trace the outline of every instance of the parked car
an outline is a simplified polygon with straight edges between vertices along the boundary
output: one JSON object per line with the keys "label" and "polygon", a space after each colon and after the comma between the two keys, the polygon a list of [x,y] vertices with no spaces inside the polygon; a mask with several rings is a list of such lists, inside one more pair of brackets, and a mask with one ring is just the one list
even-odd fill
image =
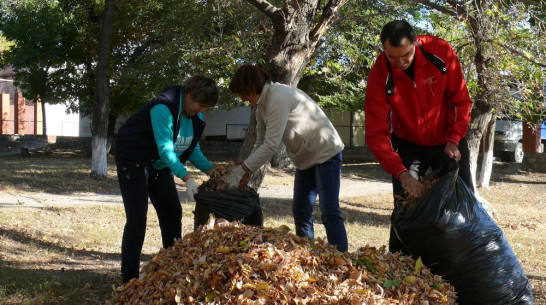
{"label": "parked car", "polygon": [[[524,155],[522,142],[523,134],[523,125],[522,121],[516,120],[503,119],[499,118],[496,122],[496,129],[494,139],[494,154],[500,158],[500,161],[521,163]],[[541,124],[541,140],[542,144],[541,149],[543,153],[546,141],[546,121]]]}

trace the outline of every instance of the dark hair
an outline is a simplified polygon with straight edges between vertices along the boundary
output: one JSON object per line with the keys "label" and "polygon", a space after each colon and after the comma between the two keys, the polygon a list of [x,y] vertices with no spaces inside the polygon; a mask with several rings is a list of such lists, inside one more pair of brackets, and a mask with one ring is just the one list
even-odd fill
{"label": "dark hair", "polygon": [[229,89],[232,94],[261,94],[263,88],[266,83],[271,82],[271,77],[267,71],[261,67],[250,63],[246,63],[238,67],[236,71],[232,77],[230,82]]}
{"label": "dark hair", "polygon": [[386,24],[383,28],[380,35],[380,39],[383,46],[388,38],[390,45],[396,47],[401,45],[401,42],[404,37],[408,39],[412,44],[415,42],[416,36],[415,32],[413,28],[407,21],[403,20],[395,20]]}
{"label": "dark hair", "polygon": [[185,93],[190,93],[194,101],[198,102],[207,107],[212,107],[217,104],[218,100],[219,91],[215,81],[212,78],[201,75],[196,75],[189,78],[184,81],[183,86]]}

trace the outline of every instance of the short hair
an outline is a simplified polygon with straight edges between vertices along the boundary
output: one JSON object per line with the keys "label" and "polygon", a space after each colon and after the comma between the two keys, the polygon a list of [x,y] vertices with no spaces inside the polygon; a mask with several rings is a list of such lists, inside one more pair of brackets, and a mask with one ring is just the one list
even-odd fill
{"label": "short hair", "polygon": [[229,87],[230,92],[233,94],[245,95],[250,94],[261,94],[262,90],[266,83],[271,82],[271,76],[266,70],[259,66],[251,63],[247,63],[238,67],[236,71],[232,77]]}
{"label": "short hair", "polygon": [[390,45],[395,46],[393,47],[401,46],[401,42],[404,37],[408,39],[412,44],[415,42],[416,36],[415,32],[413,28],[407,21],[403,20],[395,20],[386,24],[383,28],[380,35],[380,39],[383,46],[388,38]]}
{"label": "short hair", "polygon": [[212,78],[202,75],[195,75],[185,80],[183,84],[184,92],[192,94],[193,101],[198,102],[207,107],[212,107],[216,105],[218,101],[219,95],[219,91],[216,82]]}

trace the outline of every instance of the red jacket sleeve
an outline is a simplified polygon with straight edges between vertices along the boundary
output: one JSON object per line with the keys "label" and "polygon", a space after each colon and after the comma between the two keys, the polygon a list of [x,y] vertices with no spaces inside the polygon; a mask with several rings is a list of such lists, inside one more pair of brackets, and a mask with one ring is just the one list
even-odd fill
{"label": "red jacket sleeve", "polygon": [[[400,157],[394,150],[391,143],[390,114],[391,108],[387,101],[385,80],[386,81],[388,72],[386,68],[386,59],[383,53],[378,58],[371,71],[368,78],[365,102],[364,101],[365,121],[365,136],[366,144],[375,157],[384,169],[386,171],[398,178],[402,172],[407,171]],[[381,68],[381,62],[384,66],[384,69]]]}
{"label": "red jacket sleeve", "polygon": [[447,79],[445,97],[447,101],[448,107],[447,121],[448,125],[448,141],[452,142],[458,145],[461,138],[465,136],[471,119],[470,112],[472,105],[472,101],[469,95],[466,82],[464,78],[460,63],[452,47],[448,44],[446,65],[447,71]]}

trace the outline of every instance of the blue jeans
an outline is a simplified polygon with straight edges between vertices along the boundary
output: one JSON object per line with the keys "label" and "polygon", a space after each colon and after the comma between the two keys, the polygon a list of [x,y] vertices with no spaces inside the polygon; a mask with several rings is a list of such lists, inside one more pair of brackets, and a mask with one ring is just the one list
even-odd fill
{"label": "blue jeans", "polygon": [[339,195],[342,158],[342,154],[338,153],[324,163],[316,165],[306,170],[296,170],[294,184],[293,213],[296,230],[296,234],[301,237],[314,238],[313,215],[312,215],[317,196],[318,194],[320,200],[319,204],[322,222],[325,227],[328,243],[337,247],[338,251],[345,252],[348,248],[348,243],[347,236],[339,205]]}

